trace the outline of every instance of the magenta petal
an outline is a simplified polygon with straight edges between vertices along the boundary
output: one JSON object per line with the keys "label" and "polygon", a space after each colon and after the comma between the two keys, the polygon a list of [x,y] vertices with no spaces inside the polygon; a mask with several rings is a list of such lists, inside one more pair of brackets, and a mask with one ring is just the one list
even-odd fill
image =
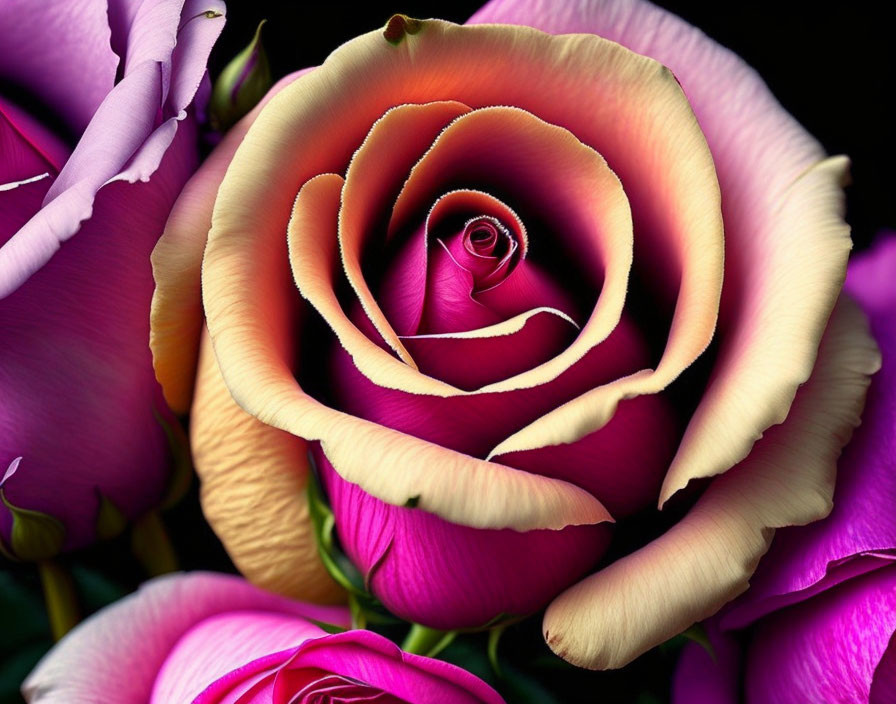
{"label": "magenta petal", "polygon": [[573,443],[545,447],[494,457],[501,464],[568,481],[587,490],[600,501],[615,518],[621,518],[656,504],[665,472],[677,447],[680,432],[674,410],[663,395],[649,395],[621,401],[615,414],[607,425]]}
{"label": "magenta petal", "polygon": [[0,187],[11,182],[27,179],[45,173],[56,175],[68,157],[69,151],[62,141],[24,111],[0,97],[0,153],[3,157],[0,161]]}
{"label": "magenta petal", "polygon": [[[169,445],[156,414],[165,408],[153,371],[149,348],[149,308],[153,285],[149,256],[179,190],[194,167],[194,129],[182,129],[159,171],[149,183],[114,183],[103,189],[96,200],[94,217],[84,225],[81,234],[15,292],[0,302],[0,325],[7,341],[0,357],[0,449],[3,466],[14,457],[23,456],[21,468],[4,489],[16,506],[44,511],[64,521],[70,547],[82,546],[93,541],[99,490],[129,517],[135,518],[156,505],[166,489],[169,471]],[[40,185],[36,183],[0,193],[0,212],[7,199]],[[10,513],[0,508],[0,532],[8,536]]]}
{"label": "magenta petal", "polygon": [[717,632],[712,623],[707,624],[713,651],[712,655],[700,644],[690,641],[683,649],[673,677],[672,688],[672,704],[740,704],[741,666],[742,655],[740,645],[729,635]]}
{"label": "magenta petal", "polygon": [[775,613],[759,622],[749,649],[745,672],[746,704],[826,704],[830,702],[868,702],[875,673],[896,630],[896,567],[888,567],[853,579],[808,600]]}
{"label": "magenta petal", "polygon": [[396,645],[385,638],[369,631],[356,630],[327,636],[305,644],[288,665],[288,669],[315,669],[352,678],[410,704],[438,703],[443,704],[504,704],[502,698],[490,687],[467,671],[446,662],[402,652]]}
{"label": "magenta petal", "polygon": [[[482,530],[456,525],[421,510],[388,505],[340,478],[317,447],[315,455],[335,517],[339,537],[348,554],[367,580],[372,591],[390,611],[408,620],[436,628],[479,627],[502,615],[524,616],[534,612],[592,568],[608,544],[610,532],[608,525],[576,526],[557,531]],[[525,582],[518,579],[525,572]]]}
{"label": "magenta petal", "polygon": [[507,333],[478,336],[488,331],[475,331],[471,334],[422,335],[401,338],[416,363],[420,372],[465,390],[473,390],[515,375],[549,360],[565,348],[577,334],[579,328],[569,318],[552,309],[540,309],[522,323],[520,329]]}
{"label": "magenta petal", "polygon": [[892,275],[896,268],[896,235],[881,238],[871,251],[857,255],[850,265],[846,290],[855,297],[869,317],[872,332],[882,352],[882,367],[872,380],[861,422],[839,463],[833,511],[825,520],[803,527],[789,528],[779,531],[769,552],[763,559],[748,591],[723,618],[724,628],[738,628],[782,605],[795,602],[845,579],[896,560],[896,487],[896,445],[891,441],[896,423],[896,284]]}

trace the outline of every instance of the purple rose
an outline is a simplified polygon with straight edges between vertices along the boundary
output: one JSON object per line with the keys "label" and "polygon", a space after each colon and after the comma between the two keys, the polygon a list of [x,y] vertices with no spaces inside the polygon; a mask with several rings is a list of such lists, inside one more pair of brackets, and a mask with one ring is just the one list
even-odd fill
{"label": "purple rose", "polygon": [[[0,473],[16,464],[19,471],[7,476],[2,489],[8,506],[48,513],[58,527],[51,544],[21,557],[84,546],[95,538],[100,509],[131,519],[157,505],[168,483],[168,441],[158,417],[165,407],[153,374],[149,349],[149,307],[153,286],[149,257],[179,190],[197,165],[197,110],[208,100],[207,58],[224,22],[221,0],[71,0],[61,3],[6,0],[0,13],[0,324],[4,336],[0,356]],[[0,508],[0,538],[11,551],[13,510]]]}
{"label": "purple rose", "polygon": [[448,663],[402,652],[395,644],[372,632],[356,630],[329,635],[315,623],[348,626],[350,619],[348,608],[315,606],[278,597],[255,588],[240,578],[210,573],[195,573],[158,578],[130,597],[95,614],[48,653],[23,685],[23,693],[30,704],[69,704],[113,700],[119,704],[223,704],[230,701],[248,704],[308,704],[325,701],[377,702],[383,704],[504,704],[500,696],[480,679]]}
{"label": "purple rose", "polygon": [[[676,674],[673,702],[680,704],[885,704],[896,701],[896,433],[896,261],[896,232],[882,237],[870,252],[857,256],[850,265],[846,288],[866,312],[882,354],[883,366],[872,382],[861,424],[840,461],[833,511],[827,519],[809,526],[781,530],[757,571],[748,592],[708,625],[716,659],[696,645],[687,646]],[[747,629],[742,639],[735,636],[737,629]]]}

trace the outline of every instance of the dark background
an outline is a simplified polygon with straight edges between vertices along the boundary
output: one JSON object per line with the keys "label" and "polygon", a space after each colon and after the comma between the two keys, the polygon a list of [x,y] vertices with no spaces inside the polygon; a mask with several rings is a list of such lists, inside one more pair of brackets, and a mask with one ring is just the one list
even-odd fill
{"label": "dark background", "polygon": [[[776,2],[707,2],[666,0],[656,3],[681,16],[741,56],[763,76],[780,102],[833,154],[848,154],[853,162],[853,184],[848,193],[848,214],[857,248],[865,247],[881,227],[896,227],[896,141],[893,114],[883,106],[896,92],[896,73],[891,24],[872,11],[885,5],[865,2],[812,3],[783,0]],[[382,26],[393,13],[400,12],[416,17],[438,17],[462,23],[484,3],[473,0],[432,1],[418,0],[379,0],[363,3],[266,0],[234,0],[228,4],[228,22],[212,57],[213,76],[249,41],[259,20],[267,18],[264,37],[275,79],[297,69],[320,64],[335,47],[357,35]],[[558,3],[577,0],[551,0]]]}

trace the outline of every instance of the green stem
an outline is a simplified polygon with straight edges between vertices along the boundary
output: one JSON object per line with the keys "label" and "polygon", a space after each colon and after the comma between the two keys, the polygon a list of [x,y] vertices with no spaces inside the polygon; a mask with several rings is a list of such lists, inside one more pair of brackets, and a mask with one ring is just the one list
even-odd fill
{"label": "green stem", "polygon": [[151,512],[136,521],[132,529],[131,542],[132,552],[150,576],[158,576],[179,570],[177,558],[163,522],[157,512]]}
{"label": "green stem", "polygon": [[59,640],[80,621],[78,602],[73,580],[67,571],[54,561],[50,560],[44,560],[37,563],[43,590],[46,610],[50,624],[52,635],[55,641]]}
{"label": "green stem", "polygon": [[434,657],[453,641],[457,633],[456,631],[442,631],[426,627],[419,624],[412,624],[410,629],[401,647],[405,652],[422,655],[429,657]]}

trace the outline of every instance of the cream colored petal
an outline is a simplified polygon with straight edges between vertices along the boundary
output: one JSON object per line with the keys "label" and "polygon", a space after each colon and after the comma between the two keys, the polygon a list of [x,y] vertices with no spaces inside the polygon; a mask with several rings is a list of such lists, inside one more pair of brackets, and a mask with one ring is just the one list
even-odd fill
{"label": "cream colored petal", "polygon": [[[607,337],[619,322],[624,304],[633,249],[632,214],[621,183],[602,156],[567,130],[547,123],[516,107],[486,107],[460,116],[443,131],[413,169],[396,201],[389,227],[390,234],[403,229],[421,209],[421,203],[435,203],[446,182],[476,179],[518,189],[516,195],[536,205],[549,220],[548,207],[556,211],[558,227],[564,226],[570,231],[552,235],[574,249],[595,286],[603,285],[592,313],[576,340],[560,354],[533,369],[484,387],[481,392],[498,392],[533,387],[550,382]],[[538,246],[549,246],[542,240]]]}
{"label": "cream colored petal", "polygon": [[837,458],[858,422],[869,380],[881,362],[863,314],[851,300],[843,297],[836,308],[821,346],[816,368],[807,384],[800,389],[786,422],[770,430],[741,464],[714,480],[691,511],[667,533],[567,590],[551,603],[544,617],[545,640],[558,655],[577,665],[595,669],[617,668],[696,622],[707,617],[747,588],[750,576],[771,542],[776,527],[809,523],[830,512]]}
{"label": "cream colored petal", "polygon": [[[613,520],[597,499],[572,484],[480,460],[328,408],[305,394],[294,380],[289,362],[293,357],[288,323],[282,322],[266,340],[263,357],[242,357],[234,352],[226,335],[215,341],[216,357],[231,360],[231,372],[241,378],[234,388],[245,388],[265,402],[259,420],[310,441],[320,440],[327,457],[342,477],[389,504],[400,505],[410,503],[455,523],[481,528],[552,529]],[[288,226],[290,255],[296,278],[301,281],[304,293],[318,285],[322,290],[339,263],[336,248],[336,218],[342,179],[336,175],[324,174],[307,182],[296,201],[295,212]],[[264,316],[287,316],[290,303],[289,292],[277,285],[271,287]],[[226,330],[237,337],[262,334],[258,319],[232,315]],[[234,259],[235,271],[223,280],[233,287],[238,280],[237,271],[247,263]],[[416,373],[370,342],[371,355],[374,348],[410,373]]]}
{"label": "cream colored petal", "polygon": [[734,319],[720,331],[721,349],[710,384],[688,426],[678,452],[668,472],[660,496],[660,506],[692,479],[722,473],[748,455],[753,444],[768,427],[785,421],[798,387],[811,375],[820,340],[844,280],[851,243],[848,226],[843,219],[845,202],[842,188],[848,174],[848,159],[836,156],[816,164],[798,178],[782,196],[779,206],[770,213],[767,226],[751,240],[748,260],[761,263],[750,282],[744,286]]}
{"label": "cream colored petal", "polygon": [[237,148],[265,104],[284,87],[310,69],[287,75],[277,83],[254,109],[228,131],[221,141],[183,188],[168,219],[165,229],[152,254],[151,259],[156,286],[152,300],[150,342],[156,375],[168,404],[176,413],[186,414],[191,403],[203,316],[200,286],[200,271],[218,188]]}
{"label": "cream colored petal", "polygon": [[[363,275],[361,261],[378,219],[393,201],[413,165],[429,147],[442,130],[455,118],[470,111],[469,107],[453,100],[414,105],[401,105],[389,110],[374,124],[361,146],[354,155],[346,174],[339,217],[339,243],[345,275],[359,299],[366,314],[385,341],[405,363],[413,367],[414,363],[374,298]],[[380,246],[385,250],[385,238],[381,237]]]}
{"label": "cream colored petal", "polygon": [[[389,42],[379,30],[344,44],[321,66],[284,89],[263,110],[238,149],[219,190],[203,266],[203,294],[208,326],[226,383],[239,405],[262,421],[309,439],[321,438],[329,450],[350,454],[334,464],[342,476],[389,503],[400,503],[419,495],[421,507],[465,525],[527,529],[601,520],[606,511],[574,486],[442,450],[407,436],[349,418],[311,400],[297,385],[285,343],[293,333],[283,278],[288,276],[285,233],[296,194],[304,183],[320,173],[342,173],[372,124],[394,105],[454,99],[472,107],[511,104],[570,131],[606,158],[632,199],[636,230],[642,217],[647,245],[682,244],[682,277],[671,337],[662,361],[673,376],[700,354],[713,334],[721,278],[722,240],[716,174],[703,135],[673,75],[656,62],[594,35],[551,36],[529,28],[500,26],[463,27],[436,20],[425,20],[417,33]],[[360,431],[349,436],[346,429],[356,425]]]}
{"label": "cream colored petal", "polygon": [[310,470],[307,443],[298,437],[264,424],[246,413],[234,402],[221,376],[207,332],[203,330],[190,431],[195,469],[201,481],[201,501],[204,514],[240,572],[256,585],[273,592],[314,603],[334,603],[344,600],[345,594],[328,574],[318,554],[308,505],[306,488]]}

